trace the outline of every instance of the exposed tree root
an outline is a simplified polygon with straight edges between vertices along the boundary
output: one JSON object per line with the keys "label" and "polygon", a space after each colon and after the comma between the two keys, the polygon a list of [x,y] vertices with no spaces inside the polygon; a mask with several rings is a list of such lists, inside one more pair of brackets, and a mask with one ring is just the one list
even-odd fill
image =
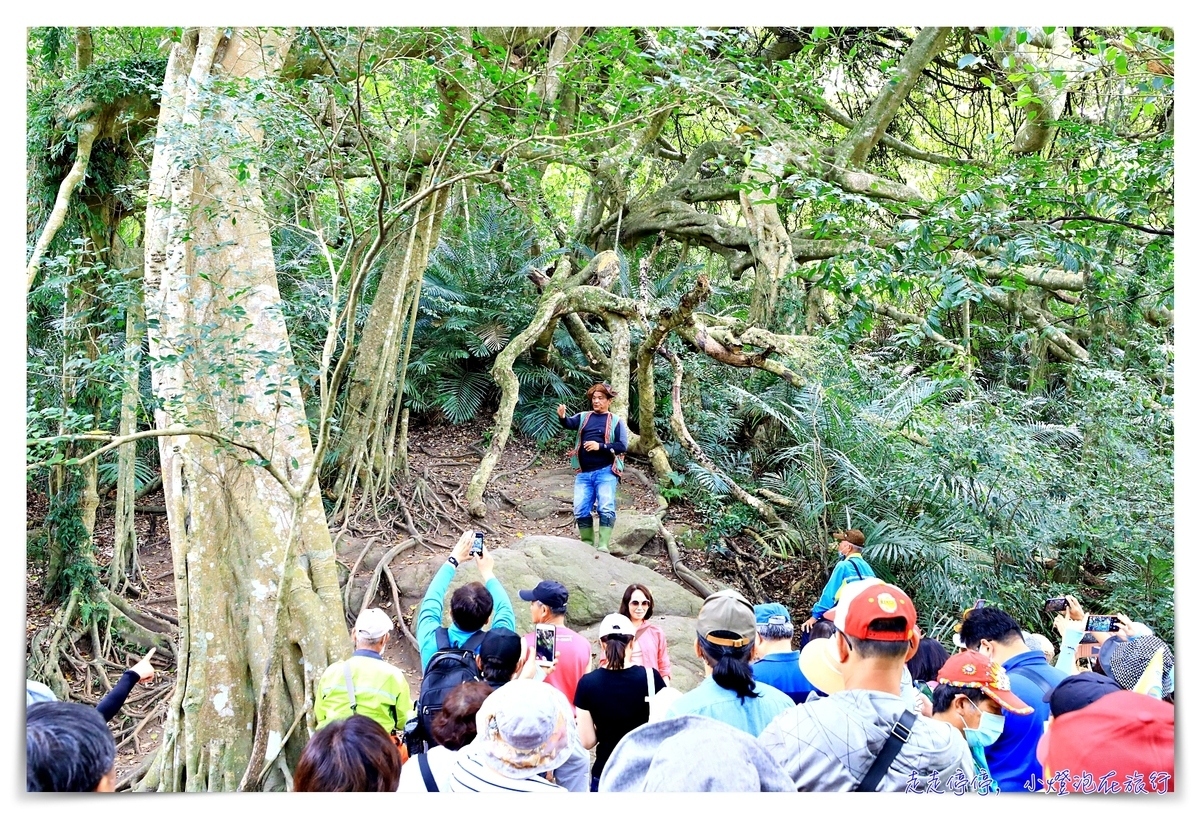
{"label": "exposed tree root", "polygon": [[677,576],[702,597],[706,597],[714,593],[715,589],[710,586],[699,576],[684,565],[680,557],[676,541],[674,536],[660,521],[659,526],[659,534],[663,537],[672,567]]}
{"label": "exposed tree root", "polygon": [[671,425],[676,437],[683,445],[693,459],[709,471],[720,476],[729,487],[731,493],[739,500],[754,510],[769,524],[775,527],[784,527],[784,523],[770,506],[750,494],[712,462],[688,431],[682,414],[681,395],[682,367],[675,353],[664,353],[670,361],[674,370],[672,390],[672,406]]}
{"label": "exposed tree root", "polygon": [[398,625],[413,649],[419,656],[420,651],[420,647],[418,642],[405,621],[399,595],[398,584],[390,567],[386,567],[385,573],[390,585],[394,608]]}
{"label": "exposed tree root", "polygon": [[157,753],[151,753],[144,758],[135,769],[131,771],[118,781],[115,788],[116,792],[132,791],[136,786],[140,784],[156,761]]}
{"label": "exposed tree root", "polygon": [[[409,538],[396,545],[388,551],[375,567],[363,597],[362,604],[359,611],[352,612],[354,617],[373,600],[378,590],[380,582],[392,559],[417,545],[419,540],[415,538]],[[350,616],[349,603],[347,602],[347,615]],[[346,587],[349,588],[349,581]]]}

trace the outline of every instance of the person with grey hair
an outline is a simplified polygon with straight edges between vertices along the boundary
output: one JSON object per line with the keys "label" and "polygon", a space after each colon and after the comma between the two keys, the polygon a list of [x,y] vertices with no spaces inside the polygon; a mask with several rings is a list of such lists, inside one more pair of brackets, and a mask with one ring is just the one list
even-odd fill
{"label": "person with grey hair", "polygon": [[1023,640],[1030,650],[1041,651],[1045,656],[1047,662],[1053,665],[1054,661],[1055,650],[1053,644],[1046,636],[1036,633],[1029,633],[1022,630]]}
{"label": "person with grey hair", "polygon": [[815,688],[804,675],[799,664],[800,651],[792,648],[794,629],[790,614],[782,604],[773,602],[754,605],[756,636],[751,667],[755,679],[770,685],[785,693],[797,704],[803,703]]}
{"label": "person with grey hair", "polygon": [[343,719],[355,714],[370,717],[397,739],[411,706],[409,686],[402,671],[381,657],[394,624],[391,617],[380,608],[364,608],[357,617],[353,631],[356,650],[349,658],[329,664],[316,685],[313,712],[318,730],[332,721]]}

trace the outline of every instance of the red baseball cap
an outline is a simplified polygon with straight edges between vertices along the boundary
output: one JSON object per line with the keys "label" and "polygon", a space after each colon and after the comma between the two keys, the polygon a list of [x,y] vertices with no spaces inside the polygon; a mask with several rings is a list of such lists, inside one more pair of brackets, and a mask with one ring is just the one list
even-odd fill
{"label": "red baseball cap", "polygon": [[938,672],[937,683],[979,689],[1005,710],[1020,715],[1032,714],[1034,708],[1018,698],[1012,691],[1008,675],[1001,665],[976,651],[963,651],[950,657]]}
{"label": "red baseball cap", "polygon": [[[907,641],[913,634],[917,616],[914,604],[907,594],[896,586],[885,583],[877,578],[868,579],[847,583],[842,587],[833,618],[835,626],[846,635],[861,639],[868,639],[884,641]],[[901,617],[907,622],[905,629],[899,632],[874,630],[872,626],[877,619]]]}
{"label": "red baseball cap", "polygon": [[1054,718],[1046,731],[1044,761],[1048,783],[1059,771],[1068,771],[1063,785],[1068,792],[1086,792],[1089,782],[1098,782],[1106,776],[1114,783],[1124,785],[1127,776],[1140,775],[1149,791],[1174,791],[1175,772],[1174,757],[1174,706],[1149,695],[1122,690],[1103,696],[1087,706]]}

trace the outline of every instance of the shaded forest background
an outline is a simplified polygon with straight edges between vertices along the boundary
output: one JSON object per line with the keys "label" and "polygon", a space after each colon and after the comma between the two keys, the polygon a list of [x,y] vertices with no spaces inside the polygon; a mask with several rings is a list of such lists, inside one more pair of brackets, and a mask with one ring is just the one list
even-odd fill
{"label": "shaded forest background", "polygon": [[[1174,640],[1174,31],[1164,28],[583,28],[306,29],[31,28],[27,52],[26,489],[31,516],[25,554],[55,619],[28,641],[31,676],[94,696],[121,645],[159,646],[185,667],[227,636],[228,664],[173,691],[163,760],[133,783],[152,789],[279,787],[303,739],[306,680],[345,651],[344,566],[328,557],[338,537],[386,537],[409,549],[486,520],[510,437],[559,459],[566,447],[554,410],[600,379],[613,383],[635,436],[631,450],[665,508],[686,509],[708,563],[828,566],[830,530],[861,527],[875,570],[913,593],[931,636],[946,640],[962,609],[981,595],[1046,633],[1045,598],[1072,592],[1093,612],[1121,611]],[[147,582],[139,564],[135,513],[159,495],[170,532],[180,613],[165,620],[138,607]],[[410,467],[409,435],[442,427],[480,427],[479,465],[468,485],[442,486]],[[203,710],[233,685],[250,728],[206,736]],[[113,543],[95,547],[96,514],[112,510]],[[243,609],[262,633],[244,634]],[[268,747],[270,731],[296,737]]]}

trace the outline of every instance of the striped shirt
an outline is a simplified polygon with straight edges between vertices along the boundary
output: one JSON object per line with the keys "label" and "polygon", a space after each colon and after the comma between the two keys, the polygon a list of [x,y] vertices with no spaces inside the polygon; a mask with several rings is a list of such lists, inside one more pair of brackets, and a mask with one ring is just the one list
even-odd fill
{"label": "striped shirt", "polygon": [[456,763],[450,770],[449,790],[453,792],[539,792],[566,791],[564,788],[545,779],[538,775],[528,778],[515,779],[507,777],[485,765],[472,753],[463,748],[457,755]]}

